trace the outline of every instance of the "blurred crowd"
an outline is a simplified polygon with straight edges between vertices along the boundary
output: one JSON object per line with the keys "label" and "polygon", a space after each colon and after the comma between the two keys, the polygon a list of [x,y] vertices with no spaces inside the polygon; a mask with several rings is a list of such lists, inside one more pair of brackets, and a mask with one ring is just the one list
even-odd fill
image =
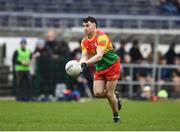
{"label": "blurred crowd", "polygon": [[[14,82],[16,98],[19,101],[27,101],[31,100],[40,101],[67,100],[74,100],[78,101],[82,97],[92,97],[93,93],[92,89],[93,83],[93,74],[95,70],[93,65],[84,70],[82,74],[76,78],[72,78],[67,75],[64,69],[65,65],[68,61],[73,59],[78,60],[80,59],[81,55],[80,40],[79,43],[79,47],[71,51],[67,42],[57,40],[57,34],[53,30],[49,30],[47,34],[46,39],[37,39],[35,50],[32,52],[28,51],[23,55],[20,49],[27,49],[26,45],[28,44],[27,40],[24,37],[20,42],[20,48],[15,51],[13,56]],[[132,40],[132,46],[128,52],[126,49],[127,40],[121,40],[119,43],[119,48],[115,50],[121,60],[121,76],[120,80],[127,81],[139,81],[140,84],[133,86],[133,97],[136,98],[149,96],[145,92],[150,86],[150,91],[154,88],[150,85],[156,81],[160,82],[163,89],[167,90],[169,97],[180,97],[180,86],[178,85],[165,86],[164,83],[170,81],[174,83],[179,83],[180,79],[180,67],[175,68],[171,68],[163,67],[156,69],[156,73],[155,78],[152,74],[154,69],[150,67],[134,67],[126,66],[124,65],[137,64],[141,66],[146,66],[153,63],[160,64],[163,66],[170,65],[180,65],[180,53],[175,52],[176,43],[171,43],[168,50],[165,54],[157,53],[158,57],[155,63],[153,57],[155,52],[154,43],[150,44],[151,48],[151,52],[145,57],[141,53],[138,40]],[[123,84],[118,86],[118,90],[122,97],[129,97],[128,91],[129,91],[128,85]],[[23,56],[27,56],[24,59]]]}
{"label": "blurred crowd", "polygon": [[[133,90],[134,95],[132,95],[132,97],[137,98],[149,98],[151,97],[153,92],[155,93],[159,91],[155,91],[157,87],[162,87],[158,90],[164,89],[169,93],[169,97],[175,98],[179,98],[180,96],[180,85],[176,83],[180,80],[180,53],[175,52],[176,45],[175,41],[170,44],[169,43],[169,48],[165,54],[160,53],[162,52],[157,51],[157,56],[155,56],[155,45],[154,43],[150,43],[151,50],[145,57],[142,55],[142,51],[140,49],[138,40],[133,40],[132,42],[132,46],[128,53],[125,49],[126,44],[126,40],[121,40],[120,43],[120,47],[116,52],[119,56],[121,59],[122,68],[121,69],[122,73],[121,74],[121,80],[128,81],[138,81],[141,83],[138,85],[134,85],[133,88],[134,92]],[[120,85],[121,89],[120,93],[122,93],[122,96],[126,97],[130,96],[128,94],[128,88],[126,88],[130,86],[124,85]],[[152,67],[147,67],[154,64],[159,64],[160,67],[155,69]],[[123,64],[134,64],[133,68],[129,66],[123,67]],[[171,83],[175,85],[169,85],[165,83],[168,82],[173,82]],[[145,96],[146,91],[152,94],[146,95]],[[153,60],[154,55],[157,60]],[[159,85],[155,84],[155,81],[159,83]],[[150,89],[146,90],[148,85]],[[152,75],[154,71],[155,75]],[[139,64],[137,65],[135,67],[135,64]],[[171,66],[166,66],[169,65]]]}
{"label": "blurred crowd", "polygon": [[159,0],[159,6],[160,12],[165,13],[168,15],[179,15],[180,13],[180,0]]}
{"label": "blurred crowd", "polygon": [[[16,95],[16,100],[21,101],[25,101],[34,100],[41,101],[64,100],[78,100],[82,97],[92,97],[92,83],[93,79],[92,76],[91,67],[85,69],[83,73],[77,78],[72,78],[67,75],[65,69],[65,64],[70,60],[74,59],[79,60],[81,55],[81,51],[80,47],[76,49],[71,52],[69,46],[67,42],[57,40],[57,35],[55,31],[51,30],[47,33],[45,40],[41,38],[37,40],[35,48],[33,52],[27,52],[30,50],[27,48],[28,42],[26,38],[22,38],[20,42],[20,47],[14,52],[12,61],[13,63],[15,93]],[[23,52],[21,52],[24,51],[24,55]]]}

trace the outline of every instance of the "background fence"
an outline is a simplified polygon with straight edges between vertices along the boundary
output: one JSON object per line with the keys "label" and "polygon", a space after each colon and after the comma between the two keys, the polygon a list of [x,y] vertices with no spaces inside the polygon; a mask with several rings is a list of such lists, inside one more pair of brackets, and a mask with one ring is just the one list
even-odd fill
{"label": "background fence", "polygon": [[[133,40],[138,40],[140,47],[144,44],[154,44],[151,50],[153,51],[152,56],[152,62],[145,65],[143,64],[136,64],[132,63],[128,64],[122,63],[123,69],[130,74],[131,80],[123,80],[119,81],[120,86],[126,85],[128,90],[127,97],[133,97],[134,93],[135,85],[142,85],[143,80],[138,80],[135,78],[136,70],[141,67],[141,69],[148,69],[150,72],[150,80],[145,82],[152,87],[155,95],[165,84],[168,88],[171,84],[172,88],[175,85],[179,87],[179,83],[174,83],[171,74],[169,80],[160,81],[161,79],[162,69],[170,70],[179,68],[179,64],[173,65],[161,65],[158,61],[158,56],[159,50],[164,55],[172,42],[176,44],[175,52],[179,55],[180,51],[180,19],[179,14],[180,14],[178,2],[176,0],[172,1],[168,1],[172,4],[171,8],[166,8],[167,5],[160,1],[150,0],[111,0],[113,1],[105,0],[87,0],[65,0],[67,1],[59,0],[30,0],[32,1],[26,0],[0,0],[0,37],[9,37],[9,38],[26,36],[30,37],[47,39],[46,35],[49,29],[52,29],[57,32],[57,40],[64,41],[68,43],[75,42],[77,43],[82,37],[83,31],[81,27],[82,25],[82,19],[87,16],[93,16],[97,19],[99,27],[109,35],[114,44],[119,45],[119,41],[124,39],[131,44]],[[6,68],[7,73],[12,73],[12,65],[9,63],[3,63],[11,60],[12,53],[9,47],[15,47],[13,42],[1,40],[1,43],[4,43],[9,51],[3,52],[7,55],[2,54],[0,55],[1,61],[1,69],[3,69],[4,65],[11,68]],[[11,76],[7,77],[11,83],[12,79]],[[17,42],[17,39],[13,40]],[[58,69],[56,66],[54,69]],[[0,81],[1,85],[3,81]]]}

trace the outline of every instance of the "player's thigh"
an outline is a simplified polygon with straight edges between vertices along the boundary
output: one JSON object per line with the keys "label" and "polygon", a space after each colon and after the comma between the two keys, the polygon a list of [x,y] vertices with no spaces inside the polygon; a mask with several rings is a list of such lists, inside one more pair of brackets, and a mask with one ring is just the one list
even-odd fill
{"label": "player's thigh", "polygon": [[105,86],[107,93],[113,93],[117,85],[118,80],[110,80],[106,82],[106,86]]}
{"label": "player's thigh", "polygon": [[99,95],[103,94],[106,84],[106,81],[104,80],[94,80],[93,87],[94,95]]}

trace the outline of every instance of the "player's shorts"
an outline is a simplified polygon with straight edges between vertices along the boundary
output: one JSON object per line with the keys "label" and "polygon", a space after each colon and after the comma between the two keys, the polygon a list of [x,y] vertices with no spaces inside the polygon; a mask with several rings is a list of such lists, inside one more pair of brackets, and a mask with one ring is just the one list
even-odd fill
{"label": "player's shorts", "polygon": [[94,75],[94,80],[109,80],[107,81],[119,80],[120,76],[120,59],[118,59],[114,64],[109,67],[105,69],[100,71],[96,71]]}

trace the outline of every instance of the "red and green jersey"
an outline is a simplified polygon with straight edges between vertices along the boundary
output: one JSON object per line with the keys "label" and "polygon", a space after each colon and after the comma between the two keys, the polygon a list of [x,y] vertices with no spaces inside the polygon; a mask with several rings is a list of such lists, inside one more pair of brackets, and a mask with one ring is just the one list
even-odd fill
{"label": "red and green jersey", "polygon": [[96,32],[95,36],[91,39],[87,39],[89,38],[86,36],[82,39],[81,46],[83,55],[84,54],[86,54],[91,57],[95,55],[96,55],[96,50],[97,48],[101,48],[105,50],[105,54],[104,54],[102,59],[100,61],[96,62],[96,71],[100,71],[105,69],[109,67],[110,66],[115,63],[118,58],[118,57],[113,50],[113,46],[111,41],[107,35],[103,32],[101,30],[97,29]]}

